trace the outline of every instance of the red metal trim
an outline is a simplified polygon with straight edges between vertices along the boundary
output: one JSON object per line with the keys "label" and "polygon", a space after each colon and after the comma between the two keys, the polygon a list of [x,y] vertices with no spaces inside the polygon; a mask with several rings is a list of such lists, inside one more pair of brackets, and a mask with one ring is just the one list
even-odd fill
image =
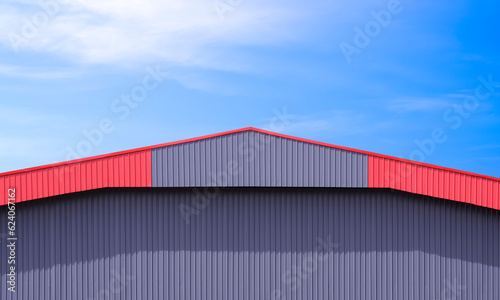
{"label": "red metal trim", "polygon": [[500,204],[498,201],[498,191],[500,187],[500,181],[441,169],[388,159],[370,155],[368,158],[368,188],[390,188],[428,196],[457,201],[500,210]]}
{"label": "red metal trim", "polygon": [[15,187],[17,193],[16,198],[16,202],[20,202],[64,194],[106,187],[151,187],[152,183],[151,176],[152,172],[151,157],[151,150],[144,150],[127,153],[122,153],[111,156],[96,158],[91,158],[67,164],[52,165],[49,167],[32,169],[24,172],[0,176],[0,192],[3,194],[0,197],[0,206],[7,204],[7,188]]}

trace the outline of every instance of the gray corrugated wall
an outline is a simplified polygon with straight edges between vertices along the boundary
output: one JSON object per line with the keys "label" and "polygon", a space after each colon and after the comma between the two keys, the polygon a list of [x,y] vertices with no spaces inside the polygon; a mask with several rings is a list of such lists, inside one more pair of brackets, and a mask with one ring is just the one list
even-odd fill
{"label": "gray corrugated wall", "polygon": [[[465,204],[381,189],[236,188],[215,190],[214,197],[202,203],[193,189],[105,189],[22,203],[17,206],[18,258],[18,293],[6,293],[6,246],[0,246],[0,299],[228,299],[396,299],[500,299],[500,212]],[[0,232],[6,232],[6,207],[0,207]],[[186,223],[185,212],[190,213]]]}
{"label": "gray corrugated wall", "polygon": [[368,159],[366,155],[269,135],[252,131],[247,131],[193,142],[160,148],[152,150],[152,183],[154,187],[232,186],[263,186],[294,187],[367,187],[368,181]]}

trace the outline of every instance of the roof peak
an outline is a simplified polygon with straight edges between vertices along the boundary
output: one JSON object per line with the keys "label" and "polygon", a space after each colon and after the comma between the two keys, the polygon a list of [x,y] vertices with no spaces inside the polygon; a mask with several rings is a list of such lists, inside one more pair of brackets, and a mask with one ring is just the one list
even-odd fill
{"label": "roof peak", "polygon": [[[193,172],[188,178],[207,178],[205,165],[200,163],[200,159],[191,160],[193,151],[200,154],[196,157],[207,157],[203,161],[214,159],[210,165],[216,170],[209,170],[217,174],[224,171],[219,168],[225,163],[216,158],[231,150],[232,159],[239,158],[247,165],[240,166],[249,171],[255,162],[244,159],[237,148],[239,140],[234,134],[250,132],[272,136],[269,141],[274,144],[274,148],[269,148],[258,157],[262,159],[258,164],[267,167],[275,177],[286,174],[284,181],[276,179],[277,186],[293,187],[298,186],[296,181],[288,182],[290,173],[302,174],[304,170],[314,171],[303,184],[310,184],[310,180],[318,180],[329,187],[347,187],[390,188],[423,195],[470,203],[500,210],[499,196],[500,186],[500,179],[496,178],[389,156],[286,135],[252,127],[247,127],[229,131],[145,147],[8,172],[0,174],[0,190],[14,187],[20,191],[20,201],[24,201],[86,190],[109,187],[153,187],[163,175],[179,172],[179,178],[185,178],[186,172]],[[202,141],[199,146],[188,149],[184,147],[169,147],[198,141]],[[209,139],[227,137],[233,143],[211,143]],[[160,159],[161,167],[154,163],[165,152],[176,153]],[[361,178],[362,186],[350,186],[354,178]],[[286,149],[286,155],[281,155],[280,149]],[[0,197],[0,206],[6,202]],[[257,181],[264,185],[268,187],[267,182]],[[257,182],[251,181],[250,186],[254,186]],[[164,168],[174,168],[167,172]],[[214,184],[207,182],[207,187]],[[281,185],[287,181],[289,185]],[[217,156],[212,155],[215,150]]]}
{"label": "roof peak", "polygon": [[500,181],[500,178],[449,168],[401,158],[352,148],[317,141],[284,134],[249,126],[247,127],[206,135],[170,142],[115,152],[93,156],[71,160],[50,164],[43,165],[0,173],[0,177],[3,176],[26,172],[35,170],[48,168],[66,165],[98,159],[144,151],[191,142],[223,136],[243,132],[251,131],[266,134],[273,136],[279,137],[322,146],[368,155],[384,159],[388,159],[411,164],[448,171],[459,173],[466,175],[479,177],[492,180]]}

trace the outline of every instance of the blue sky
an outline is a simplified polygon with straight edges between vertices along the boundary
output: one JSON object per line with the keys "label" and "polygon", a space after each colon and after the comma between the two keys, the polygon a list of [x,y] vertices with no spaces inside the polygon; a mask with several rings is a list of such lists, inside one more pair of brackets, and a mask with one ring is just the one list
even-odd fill
{"label": "blue sky", "polygon": [[[349,1],[217,0],[189,0],[185,1],[155,0],[106,1],[90,0],[42,0],[43,5],[31,0],[5,0],[0,5],[0,172],[62,161],[75,156],[91,156],[251,126],[334,144],[401,157],[492,176],[500,177],[500,41],[498,37],[500,3],[493,1]],[[93,140],[83,133],[95,133],[97,129],[106,131],[85,148]]]}

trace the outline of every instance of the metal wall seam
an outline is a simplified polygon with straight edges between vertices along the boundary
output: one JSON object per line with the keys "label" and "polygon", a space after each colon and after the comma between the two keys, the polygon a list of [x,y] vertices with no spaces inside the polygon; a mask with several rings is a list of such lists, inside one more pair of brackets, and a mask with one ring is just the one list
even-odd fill
{"label": "metal wall seam", "polygon": [[500,180],[491,179],[440,169],[384,158],[368,155],[368,188],[391,188],[418,194],[458,201],[500,210],[499,198]]}
{"label": "metal wall seam", "polygon": [[91,159],[74,163],[38,169],[4,176],[0,176],[0,192],[2,193],[0,199],[0,205],[6,205],[8,201],[6,193],[8,188],[16,188],[17,195],[16,202],[19,202],[58,195],[106,187],[150,187],[152,178],[151,175],[151,150],[142,150],[144,151],[133,152],[101,158]]}

